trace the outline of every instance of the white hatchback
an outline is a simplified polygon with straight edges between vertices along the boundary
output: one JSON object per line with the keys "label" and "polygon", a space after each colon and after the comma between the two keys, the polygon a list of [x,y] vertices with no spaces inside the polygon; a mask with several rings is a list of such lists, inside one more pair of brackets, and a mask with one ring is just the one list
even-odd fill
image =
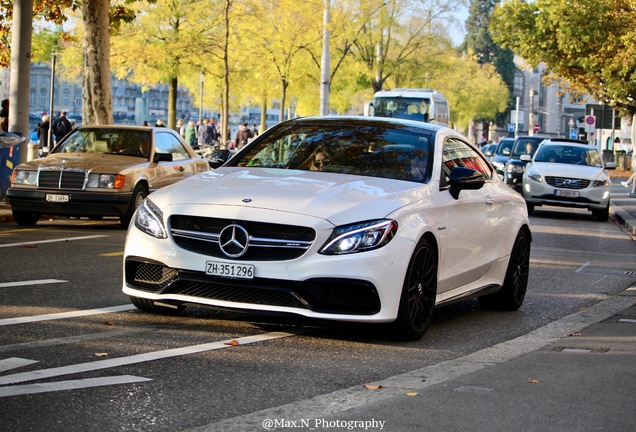
{"label": "white hatchback", "polygon": [[544,141],[531,159],[531,163],[527,165],[523,177],[523,196],[531,213],[535,206],[548,205],[589,209],[599,221],[607,221],[609,216],[610,191],[611,181],[606,169],[615,169],[616,165],[612,162],[604,164],[597,149],[593,146],[587,144],[565,140],[554,139]]}
{"label": "white hatchback", "polygon": [[521,306],[527,289],[531,235],[524,200],[501,181],[479,150],[461,135],[450,129],[421,122],[363,117],[322,117],[290,120],[268,129],[220,167],[152,193],[139,209],[128,232],[125,249],[123,291],[140,310],[172,314],[190,305],[290,314],[338,321],[393,323],[395,335],[408,340],[420,339],[429,324],[435,306],[478,295],[482,306],[514,311]]}

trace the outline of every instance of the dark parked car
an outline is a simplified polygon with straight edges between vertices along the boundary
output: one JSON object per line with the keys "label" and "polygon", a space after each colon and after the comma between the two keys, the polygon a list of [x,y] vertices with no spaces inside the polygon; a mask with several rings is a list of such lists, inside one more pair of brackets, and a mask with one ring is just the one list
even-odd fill
{"label": "dark parked car", "polygon": [[515,141],[515,138],[509,137],[503,137],[498,143],[493,155],[490,160],[500,178],[503,179],[504,175],[505,166],[509,158],[511,153],[512,147]]}
{"label": "dark parked car", "polygon": [[516,139],[512,147],[511,153],[504,170],[504,182],[508,185],[519,192],[521,192],[522,180],[524,169],[528,162],[521,159],[521,155],[526,155],[533,156],[541,142],[550,138],[543,136],[519,136]]}

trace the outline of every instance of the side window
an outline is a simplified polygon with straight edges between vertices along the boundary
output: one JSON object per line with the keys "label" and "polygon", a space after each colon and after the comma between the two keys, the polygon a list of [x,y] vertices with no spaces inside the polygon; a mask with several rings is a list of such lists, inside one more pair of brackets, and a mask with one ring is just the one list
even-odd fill
{"label": "side window", "polygon": [[454,167],[459,167],[470,168],[483,174],[485,180],[491,179],[493,174],[492,170],[488,164],[479,153],[467,144],[457,139],[451,138],[445,141],[443,152],[442,169],[440,183],[442,187],[447,186],[450,178],[450,173]]}
{"label": "side window", "polygon": [[158,132],[155,136],[155,140],[156,151],[160,153],[170,153],[173,157],[173,161],[183,160],[191,158],[187,151],[179,141],[176,137],[169,133],[162,132]]}

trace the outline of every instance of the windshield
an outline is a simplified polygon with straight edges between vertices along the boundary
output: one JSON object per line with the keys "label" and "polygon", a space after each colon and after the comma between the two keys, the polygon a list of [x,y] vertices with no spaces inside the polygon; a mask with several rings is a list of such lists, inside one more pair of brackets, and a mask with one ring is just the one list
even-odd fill
{"label": "windshield", "polygon": [[504,150],[508,150],[508,154],[510,154],[510,152],[514,143],[514,139],[505,139],[507,140],[502,140],[499,144],[496,150],[496,154],[500,155],[504,155]]}
{"label": "windshield", "polygon": [[580,165],[598,167],[602,167],[602,163],[601,158],[598,152],[595,148],[586,148],[563,145],[544,145],[539,148],[534,159],[535,162],[543,162],[576,165]]}
{"label": "windshield", "polygon": [[373,99],[373,106],[376,117],[387,117],[428,122],[429,112],[430,99],[422,98],[382,97]]}
{"label": "windshield", "polygon": [[539,140],[529,137],[519,137],[515,142],[512,152],[511,157],[518,157],[525,154],[533,156],[538,146],[543,139]]}
{"label": "windshield", "polygon": [[391,129],[368,125],[361,126],[338,123],[323,123],[319,123],[286,125],[258,138],[246,152],[237,155],[238,159],[233,159],[231,165],[257,167],[319,171],[425,182],[429,180],[432,161],[430,157],[434,136],[400,128]]}
{"label": "windshield", "polygon": [[151,135],[150,130],[142,130],[120,129],[110,127],[104,128],[76,129],[63,143],[55,148],[51,153],[83,153],[106,154],[116,154],[147,158],[149,154]]}

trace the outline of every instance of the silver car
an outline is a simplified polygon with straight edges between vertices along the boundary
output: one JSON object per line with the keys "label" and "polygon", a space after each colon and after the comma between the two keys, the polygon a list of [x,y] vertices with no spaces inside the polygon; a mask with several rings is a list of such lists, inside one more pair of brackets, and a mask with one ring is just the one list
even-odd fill
{"label": "silver car", "polygon": [[615,163],[611,162],[604,164],[600,155],[595,146],[557,139],[544,141],[533,156],[524,155],[520,158],[527,162],[532,162],[526,167],[523,177],[522,193],[527,205],[529,214],[533,211],[535,206],[548,205],[589,209],[599,221],[607,221],[609,214],[610,190],[611,183],[609,175],[606,170],[616,168]]}

